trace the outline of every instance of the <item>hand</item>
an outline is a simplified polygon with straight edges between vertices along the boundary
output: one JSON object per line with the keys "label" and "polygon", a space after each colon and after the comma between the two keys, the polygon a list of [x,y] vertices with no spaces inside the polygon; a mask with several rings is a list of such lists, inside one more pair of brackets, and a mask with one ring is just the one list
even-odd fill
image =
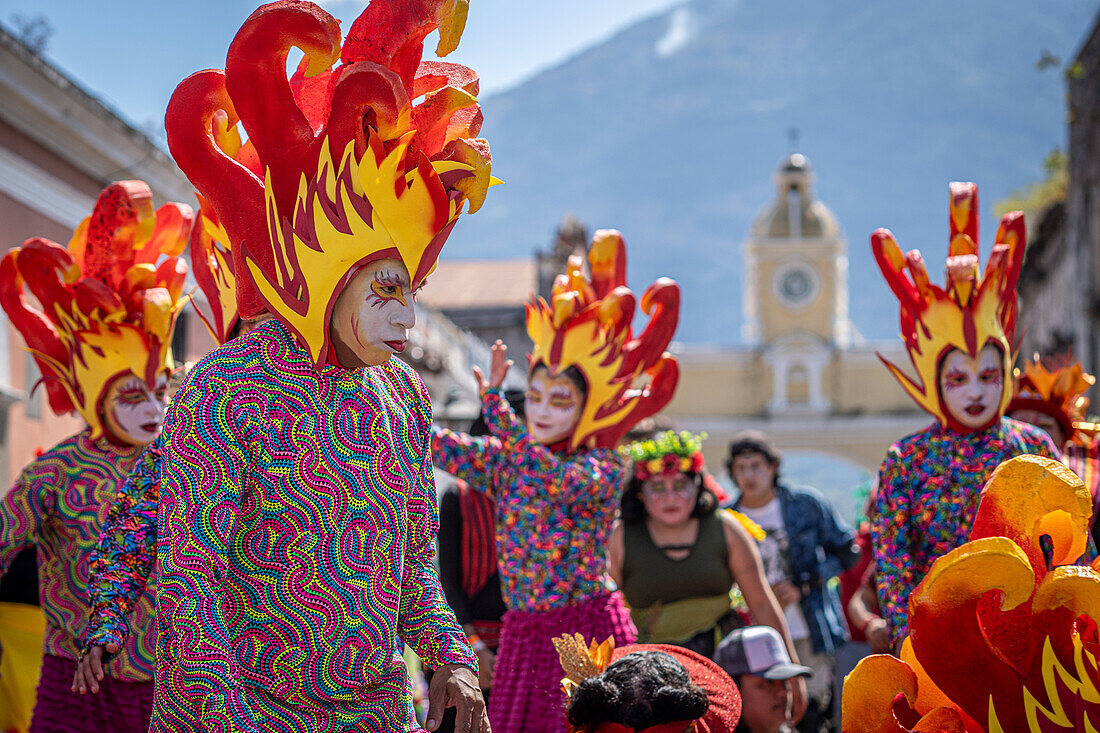
{"label": "hand", "polygon": [[892,650],[887,622],[880,617],[875,617],[864,627],[864,634],[873,652],[879,654],[890,654]]}
{"label": "hand", "polygon": [[478,386],[479,393],[483,394],[486,390],[500,388],[510,368],[513,364],[513,360],[506,360],[507,348],[499,338],[491,348],[490,379],[487,381],[479,367],[474,366],[472,371]]}
{"label": "hand", "polygon": [[491,733],[484,700],[478,684],[478,679],[470,668],[462,665],[450,664],[438,668],[432,678],[428,692],[429,706],[426,725],[427,730],[433,731],[438,728],[442,720],[444,707],[456,707],[455,730],[464,733]]}
{"label": "hand", "polygon": [[477,652],[478,664],[478,680],[479,688],[483,690],[490,689],[493,683],[493,679],[495,670],[495,654],[490,650],[486,648]]}
{"label": "hand", "polygon": [[120,650],[120,645],[112,642],[103,645],[94,645],[78,664],[70,692],[79,692],[82,696],[89,690],[95,695],[99,690],[99,681],[103,681],[104,675],[102,660],[105,649],[107,654],[116,655]]}
{"label": "hand", "polygon": [[788,581],[784,580],[776,583],[771,586],[774,595],[781,608],[785,608],[791,605],[796,604],[801,600],[801,594],[798,588]]}

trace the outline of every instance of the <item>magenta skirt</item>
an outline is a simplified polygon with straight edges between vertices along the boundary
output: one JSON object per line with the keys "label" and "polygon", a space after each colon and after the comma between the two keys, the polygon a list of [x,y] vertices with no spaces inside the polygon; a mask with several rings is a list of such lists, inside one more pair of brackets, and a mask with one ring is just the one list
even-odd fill
{"label": "magenta skirt", "polygon": [[47,654],[43,658],[36,702],[29,729],[31,733],[146,733],[151,717],[153,697],[153,682],[131,682],[119,681],[107,676],[100,683],[100,692],[82,695],[70,691],[77,664],[74,660]]}
{"label": "magenta skirt", "polygon": [[637,632],[623,603],[621,593],[615,592],[543,612],[507,611],[504,618],[489,706],[489,717],[494,733],[561,733],[565,730],[564,695],[561,689],[562,669],[552,639],[563,634],[580,633],[587,640],[603,641],[609,637],[615,637],[616,648],[636,641]]}

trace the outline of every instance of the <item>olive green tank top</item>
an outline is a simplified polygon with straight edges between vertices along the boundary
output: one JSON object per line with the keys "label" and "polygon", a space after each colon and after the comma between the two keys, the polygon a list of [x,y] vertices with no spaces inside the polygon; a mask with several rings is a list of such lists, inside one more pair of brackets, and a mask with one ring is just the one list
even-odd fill
{"label": "olive green tank top", "polygon": [[657,603],[666,604],[689,598],[727,595],[735,582],[729,568],[729,552],[721,519],[716,512],[700,518],[696,541],[685,558],[673,560],[654,544],[644,521],[624,526],[624,555],[621,591],[631,607],[635,609],[647,608]]}

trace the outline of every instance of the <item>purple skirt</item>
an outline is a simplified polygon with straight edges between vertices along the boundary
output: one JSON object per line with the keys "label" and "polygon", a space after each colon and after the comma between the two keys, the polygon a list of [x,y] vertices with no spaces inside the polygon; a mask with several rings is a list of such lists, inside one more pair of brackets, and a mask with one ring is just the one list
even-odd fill
{"label": "purple skirt", "polygon": [[74,660],[48,654],[43,656],[40,679],[37,689],[37,698],[30,725],[29,733],[147,733],[152,710],[153,682],[129,682],[119,681],[107,676],[99,683],[100,691],[96,694],[81,695],[70,691],[77,665]]}
{"label": "purple skirt", "polygon": [[565,730],[564,695],[561,689],[562,669],[552,639],[563,634],[580,633],[588,641],[594,639],[601,642],[613,636],[617,647],[632,643],[636,640],[636,630],[624,606],[621,595],[618,591],[544,612],[528,612],[513,610],[506,612],[496,661],[494,679],[489,705],[489,717],[494,733],[561,733]]}

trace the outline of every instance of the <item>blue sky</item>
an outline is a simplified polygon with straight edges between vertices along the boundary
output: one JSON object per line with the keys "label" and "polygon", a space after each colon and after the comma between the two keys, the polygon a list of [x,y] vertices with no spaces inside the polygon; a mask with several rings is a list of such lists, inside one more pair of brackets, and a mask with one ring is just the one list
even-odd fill
{"label": "blue sky", "polygon": [[[195,0],[169,3],[157,0],[90,0],[82,3],[75,0],[0,0],[0,24],[11,30],[13,15],[45,15],[54,29],[46,56],[89,90],[139,126],[157,128],[175,84],[191,72],[205,68],[222,67],[229,42],[246,17],[260,4],[254,0]],[[529,0],[472,0],[466,31],[459,49],[448,58],[471,66],[481,74],[483,94],[508,88],[539,70],[568,57],[638,19],[676,4],[678,0],[560,0],[548,2]],[[319,4],[343,22],[345,30],[366,5],[365,0],[325,0]]]}

